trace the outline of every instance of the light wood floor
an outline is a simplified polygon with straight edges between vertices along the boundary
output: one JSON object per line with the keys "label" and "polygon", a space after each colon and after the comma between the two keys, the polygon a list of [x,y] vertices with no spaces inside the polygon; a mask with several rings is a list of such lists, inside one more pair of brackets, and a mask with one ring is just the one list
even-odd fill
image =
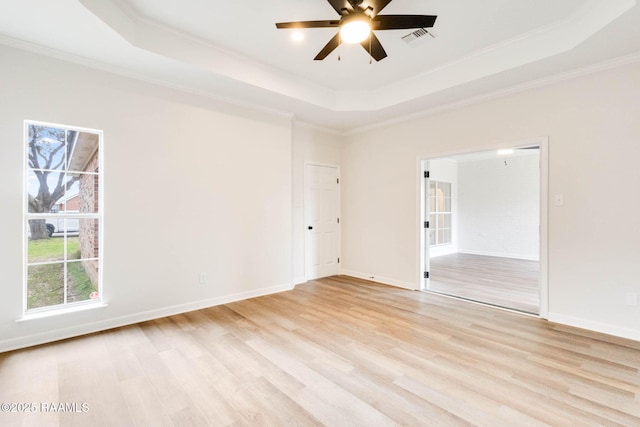
{"label": "light wood floor", "polygon": [[35,348],[0,354],[0,402],[87,402],[88,413],[42,414],[0,413],[0,426],[71,426],[289,426],[293,425],[364,426],[543,426],[640,426],[640,343],[548,323],[543,320],[437,295],[394,288],[342,276],[309,282],[292,291],[165,318]]}
{"label": "light wood floor", "polygon": [[539,262],[526,260],[466,254],[453,254],[432,258],[430,262],[431,290],[472,300],[535,314],[539,314]]}

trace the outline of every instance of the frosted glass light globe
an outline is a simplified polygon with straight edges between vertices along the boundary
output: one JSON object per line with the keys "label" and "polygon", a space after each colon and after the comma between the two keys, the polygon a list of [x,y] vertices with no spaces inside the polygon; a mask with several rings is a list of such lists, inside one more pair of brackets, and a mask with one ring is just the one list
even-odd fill
{"label": "frosted glass light globe", "polygon": [[369,22],[363,19],[355,19],[348,22],[341,27],[340,32],[342,41],[346,43],[360,43],[368,38],[371,32],[371,28]]}

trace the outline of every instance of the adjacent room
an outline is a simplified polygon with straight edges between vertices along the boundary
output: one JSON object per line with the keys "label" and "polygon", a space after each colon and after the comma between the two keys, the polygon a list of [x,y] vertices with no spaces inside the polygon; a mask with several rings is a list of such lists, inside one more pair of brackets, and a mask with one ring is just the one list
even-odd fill
{"label": "adjacent room", "polygon": [[425,161],[423,166],[425,170],[424,199],[426,227],[423,236],[425,248],[425,271],[430,272],[425,284],[427,290],[533,314],[539,314],[540,284],[540,223],[541,171],[540,146],[521,147],[461,154]]}
{"label": "adjacent room", "polygon": [[0,182],[0,426],[82,426],[413,425],[455,426],[482,425],[640,425],[640,195],[636,189],[640,179],[640,5],[637,0],[502,1],[378,0],[248,1],[240,2],[144,0],[5,0],[0,15]]}

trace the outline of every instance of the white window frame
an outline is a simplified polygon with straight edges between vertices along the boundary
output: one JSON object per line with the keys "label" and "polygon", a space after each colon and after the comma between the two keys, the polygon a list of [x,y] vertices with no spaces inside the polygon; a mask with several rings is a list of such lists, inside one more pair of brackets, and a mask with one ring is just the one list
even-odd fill
{"label": "white window frame", "polygon": [[[32,120],[24,120],[23,146],[24,150],[23,155],[24,166],[23,189],[23,314],[22,320],[85,310],[89,308],[106,306],[103,301],[103,257],[104,249],[103,222],[104,202],[103,131],[89,128]],[[30,213],[28,208],[29,176],[29,129],[31,125],[63,129],[71,131],[90,133],[98,136],[98,173],[81,172],[85,174],[97,176],[98,180],[98,208],[96,213],[82,213],[75,211],[71,211],[63,213]],[[98,298],[81,301],[73,302],[67,302],[67,267],[69,263],[67,256],[67,239],[64,240],[64,259],[51,262],[29,263],[28,251],[29,245],[29,221],[34,219],[67,220],[95,219],[98,223],[98,258],[86,258],[85,261],[97,261],[98,268],[97,275],[98,284],[97,288]],[[54,305],[28,309],[28,265],[46,265],[60,262],[64,264],[64,278],[63,303]],[[65,168],[63,172],[67,172],[65,160]]]}
{"label": "white window frame", "polygon": [[[449,186],[449,197],[443,196],[443,197],[449,200],[449,205],[450,209],[447,211],[440,211],[437,200],[437,194],[435,196],[431,194],[431,189],[429,189],[429,197],[436,199],[435,203],[433,204],[435,209],[431,211],[431,205],[429,213],[432,218],[430,225],[430,231],[433,231],[435,239],[430,239],[430,246],[432,247],[450,245],[453,243],[453,216],[452,183],[444,181],[430,180],[430,184],[433,188],[438,189],[440,185],[444,184]],[[449,230],[449,241],[441,241],[440,236],[440,230]],[[440,215],[448,215],[449,219],[449,227],[444,227],[440,222]]]}

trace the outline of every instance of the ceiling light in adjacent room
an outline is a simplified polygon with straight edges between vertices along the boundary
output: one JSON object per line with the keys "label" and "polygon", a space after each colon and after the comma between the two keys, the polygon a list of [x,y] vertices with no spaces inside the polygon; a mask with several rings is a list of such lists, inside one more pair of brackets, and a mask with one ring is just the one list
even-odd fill
{"label": "ceiling light in adjacent room", "polygon": [[498,155],[510,155],[514,153],[514,150],[512,149],[499,149],[497,152]]}

